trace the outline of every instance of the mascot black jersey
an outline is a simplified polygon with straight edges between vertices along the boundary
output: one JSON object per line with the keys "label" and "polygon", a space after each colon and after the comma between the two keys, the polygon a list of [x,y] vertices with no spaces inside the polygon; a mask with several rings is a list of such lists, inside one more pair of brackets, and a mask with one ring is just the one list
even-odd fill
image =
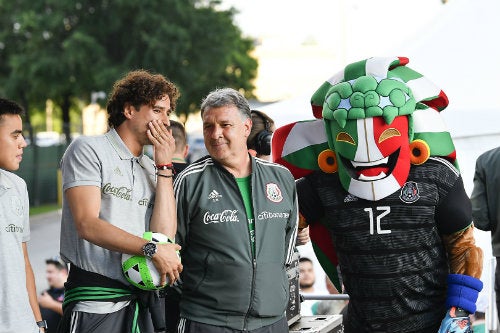
{"label": "mascot black jersey", "polygon": [[[381,200],[371,201],[360,199],[346,192],[340,184],[338,175],[316,172],[301,179],[297,183],[301,214],[309,221],[321,221],[331,233],[337,252],[346,290],[350,296],[348,315],[349,324],[343,323],[353,332],[436,332],[445,310],[446,280],[449,270],[446,256],[440,236],[440,232],[450,233],[467,227],[471,223],[466,214],[456,214],[456,211],[467,211],[469,204],[461,179],[456,170],[448,161],[440,158],[431,158],[423,165],[411,169],[408,179],[401,189]],[[453,216],[462,216],[460,224]]]}

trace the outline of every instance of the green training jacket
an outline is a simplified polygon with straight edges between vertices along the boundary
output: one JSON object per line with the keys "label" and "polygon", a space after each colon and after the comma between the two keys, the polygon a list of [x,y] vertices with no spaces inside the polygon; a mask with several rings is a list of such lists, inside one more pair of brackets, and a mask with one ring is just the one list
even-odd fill
{"label": "green training jacket", "polygon": [[298,209],[295,182],[289,170],[277,164],[252,157],[251,189],[255,224],[255,258],[252,252],[245,207],[235,177],[211,157],[207,156],[190,165],[175,178],[174,187],[177,204],[178,226],[176,240],[182,246],[181,255],[184,269],[182,273],[183,291],[180,307],[182,317],[198,322],[240,330],[251,330],[272,324],[284,317],[288,299],[288,280],[285,266],[291,262],[294,250],[298,223]]}

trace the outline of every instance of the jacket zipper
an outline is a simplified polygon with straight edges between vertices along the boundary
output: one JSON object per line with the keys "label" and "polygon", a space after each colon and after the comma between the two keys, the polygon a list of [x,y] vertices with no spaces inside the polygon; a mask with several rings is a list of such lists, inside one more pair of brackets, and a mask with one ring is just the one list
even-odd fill
{"label": "jacket zipper", "polygon": [[[255,286],[256,266],[256,255],[252,247],[251,235],[249,227],[248,229],[250,252],[252,259],[252,276],[251,291],[249,301],[249,306],[247,311],[245,315],[244,325],[243,330],[246,331],[248,330],[248,320],[250,316],[250,311],[252,307],[252,302],[254,295]],[[255,242],[254,246],[256,247],[257,236],[256,233],[255,213],[255,209],[253,201],[253,192],[252,190],[251,200],[252,204],[252,208],[254,215],[253,217],[254,221],[254,232]],[[253,191],[253,172],[250,179],[250,187]],[[241,198],[241,193],[240,196]],[[243,198],[242,199],[243,202]]]}
{"label": "jacket zipper", "polygon": [[245,331],[247,330],[248,320],[252,304],[252,300],[254,295],[255,283],[256,260],[254,257],[252,260],[252,265],[253,269],[252,274],[252,283],[250,297],[249,302],[249,306],[245,316],[244,326],[243,330]]}

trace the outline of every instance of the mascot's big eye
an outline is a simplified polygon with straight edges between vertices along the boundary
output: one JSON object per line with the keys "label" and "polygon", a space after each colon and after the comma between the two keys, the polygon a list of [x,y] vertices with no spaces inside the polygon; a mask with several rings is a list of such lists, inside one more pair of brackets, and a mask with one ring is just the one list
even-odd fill
{"label": "mascot's big eye", "polygon": [[341,132],[337,134],[336,141],[341,142],[345,142],[354,145],[356,144],[353,138],[346,132]]}
{"label": "mascot's big eye", "polygon": [[428,144],[423,140],[419,139],[416,139],[410,143],[410,160],[411,164],[415,165],[419,165],[424,163],[429,159],[430,155],[430,148]]}
{"label": "mascot's big eye", "polygon": [[380,143],[386,140],[396,136],[401,136],[401,133],[395,128],[389,128],[385,130],[382,133],[379,138],[378,143]]}
{"label": "mascot's big eye", "polygon": [[328,173],[333,173],[337,172],[338,168],[337,158],[334,151],[330,150],[331,149],[327,149],[323,151],[318,155],[318,165],[323,172]]}

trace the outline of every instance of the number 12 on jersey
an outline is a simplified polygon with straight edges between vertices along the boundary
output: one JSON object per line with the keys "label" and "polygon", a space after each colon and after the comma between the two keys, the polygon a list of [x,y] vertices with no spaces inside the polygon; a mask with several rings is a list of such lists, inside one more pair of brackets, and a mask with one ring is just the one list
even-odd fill
{"label": "number 12 on jersey", "polygon": [[372,208],[365,208],[364,211],[368,212],[370,223],[370,233],[372,236],[375,232],[375,219],[376,221],[376,233],[379,234],[387,234],[391,233],[391,230],[383,230],[381,227],[381,219],[390,213],[390,207],[388,206],[382,206],[380,207],[376,207],[376,210],[381,212],[375,217],[377,218],[374,218],[374,212]]}

